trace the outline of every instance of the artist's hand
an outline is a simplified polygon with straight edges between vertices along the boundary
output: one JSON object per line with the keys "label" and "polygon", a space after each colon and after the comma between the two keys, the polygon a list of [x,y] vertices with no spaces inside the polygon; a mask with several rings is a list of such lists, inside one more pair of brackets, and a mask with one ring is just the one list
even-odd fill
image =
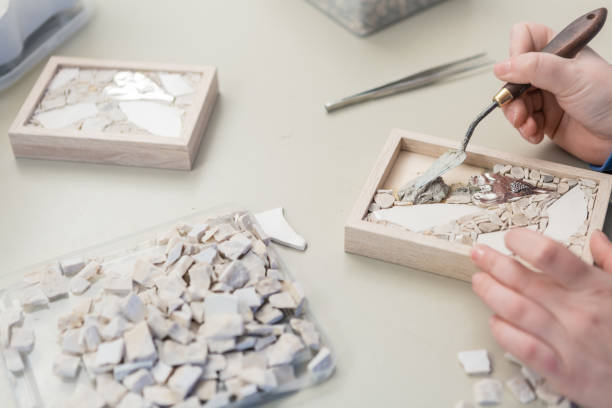
{"label": "artist's hand", "polygon": [[572,400],[589,407],[610,407],[612,400],[612,299],[612,244],[601,231],[595,231],[592,235],[590,246],[597,267],[588,265],[560,244],[533,231],[518,229],[507,232],[505,240],[507,247],[543,273],[533,272],[517,261],[486,246],[476,246],[472,251],[472,259],[482,271],[474,275],[472,281],[473,289],[495,313],[490,322],[493,335],[501,346],[544,377],[552,388]]}
{"label": "artist's hand", "polygon": [[561,147],[570,153],[587,162],[600,165],[606,160],[612,151],[612,66],[588,47],[571,60],[549,54],[533,51],[542,49],[554,36],[553,31],[544,25],[521,23],[512,28],[510,42],[510,59],[497,64],[494,69],[494,73],[500,80],[518,83],[530,83],[535,87],[518,99],[505,106],[504,111],[507,118],[526,140],[535,144],[540,143],[545,134]]}

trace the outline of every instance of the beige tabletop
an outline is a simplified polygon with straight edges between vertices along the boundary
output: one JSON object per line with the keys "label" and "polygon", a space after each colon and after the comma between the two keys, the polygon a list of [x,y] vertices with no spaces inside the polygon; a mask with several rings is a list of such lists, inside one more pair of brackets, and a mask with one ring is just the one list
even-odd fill
{"label": "beige tabletop", "polygon": [[[357,106],[329,115],[323,109],[324,102],[424,68],[484,50],[497,60],[507,56],[509,29],[515,21],[540,21],[559,29],[584,12],[601,6],[602,1],[516,0],[510,1],[454,0],[443,3],[367,38],[358,38],[302,0],[185,1],[137,1],[100,0],[93,20],[78,35],[55,52],[60,55],[195,64],[213,64],[219,68],[220,97],[207,130],[192,172],[34,160],[14,159],[6,132],[42,68],[42,63],[0,96],[0,183],[2,194],[0,217],[0,283],[8,282],[19,268],[221,204],[233,203],[255,211],[283,206],[292,225],[310,244],[304,253],[282,248],[280,253],[309,294],[311,307],[331,339],[339,357],[337,373],[327,382],[274,403],[279,406],[308,407],[372,406],[451,407],[461,399],[471,400],[473,378],[468,378],[458,364],[457,351],[486,347],[494,358],[494,377],[505,381],[517,370],[504,357],[488,331],[489,312],[472,292],[469,284],[343,252],[343,224],[392,127],[460,140],[473,117],[486,106],[500,84],[490,72]],[[472,143],[582,167],[586,165],[546,142],[535,148],[522,140],[497,111],[478,128]],[[608,24],[591,45],[612,62],[612,29]],[[503,407],[519,406],[505,390]],[[6,383],[1,383],[0,396],[10,395]]]}

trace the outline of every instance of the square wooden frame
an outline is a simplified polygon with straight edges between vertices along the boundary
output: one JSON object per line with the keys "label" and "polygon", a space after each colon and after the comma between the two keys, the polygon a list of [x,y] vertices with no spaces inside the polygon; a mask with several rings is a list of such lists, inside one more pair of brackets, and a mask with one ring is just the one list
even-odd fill
{"label": "square wooden frame", "polygon": [[[381,188],[392,169],[401,151],[409,151],[430,156],[437,157],[452,148],[456,148],[456,142],[445,139],[394,129],[387,141],[355,204],[345,225],[345,251],[415,268],[458,279],[468,281],[477,270],[469,256],[471,246],[447,241],[400,228],[371,222],[364,220],[376,191]],[[491,169],[494,164],[503,163],[543,170],[558,177],[585,178],[596,180],[599,185],[587,234],[587,241],[593,230],[602,229],[612,188],[612,176],[542,160],[522,157],[511,154],[477,146],[470,146],[465,164]],[[582,259],[592,264],[592,256],[587,242],[582,253]]]}
{"label": "square wooden frame", "polygon": [[[15,157],[77,161],[186,170],[191,170],[205,129],[218,95],[217,69],[213,66],[198,66],[88,59],[55,56],[50,58],[19,112],[9,130],[9,135]],[[63,129],[47,129],[31,126],[27,126],[27,122],[40,102],[48,85],[58,70],[63,67],[72,67],[94,69],[117,69],[121,70],[190,73],[202,73],[202,81],[197,87],[194,103],[185,114],[184,121],[185,125],[179,138],[165,137],[154,135],[143,135],[100,132],[86,132]]]}

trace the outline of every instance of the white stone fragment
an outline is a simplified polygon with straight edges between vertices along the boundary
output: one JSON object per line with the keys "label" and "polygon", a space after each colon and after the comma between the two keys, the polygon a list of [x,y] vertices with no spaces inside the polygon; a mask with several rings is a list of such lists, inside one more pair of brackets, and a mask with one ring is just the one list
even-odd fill
{"label": "white stone fragment", "polygon": [[207,338],[208,350],[212,353],[224,353],[234,349],[236,344],[236,337],[231,337],[229,338]]}
{"label": "white stone fragment", "polygon": [[96,357],[95,364],[98,366],[102,366],[110,364],[115,365],[120,363],[123,357],[124,353],[124,340],[121,338],[110,342],[105,342],[100,344],[96,353]]}
{"label": "white stone fragment", "polygon": [[123,379],[123,385],[129,390],[136,393],[140,393],[144,387],[149,386],[155,384],[155,382],[149,371],[145,369],[140,369],[130,374]]}
{"label": "white stone fragment", "polygon": [[50,91],[58,89],[62,87],[70,82],[79,76],[79,68],[60,68],[49,84],[48,89]]}
{"label": "white stone fragment", "polygon": [[261,337],[257,338],[256,342],[254,346],[255,351],[259,351],[262,350],[272,344],[276,341],[277,337],[276,335],[267,335],[269,336]]}
{"label": "white stone fragment", "polygon": [[201,250],[198,254],[193,255],[193,259],[194,259],[196,263],[209,264],[209,265],[213,263],[217,255],[218,251],[216,245],[211,245]]}
{"label": "white stone fragment", "polygon": [[306,346],[313,350],[318,350],[320,345],[320,336],[315,326],[312,322],[306,320],[295,318],[290,319],[290,327],[295,331],[301,336],[302,340]]}
{"label": "white stone fragment", "polygon": [[67,278],[58,273],[59,274],[53,274],[47,275],[41,279],[40,284],[41,289],[50,301],[54,301],[58,299],[62,298],[68,295],[69,286],[69,282]]}
{"label": "white stone fragment", "polygon": [[121,384],[114,379],[112,375],[108,374],[101,374],[96,377],[96,390],[99,395],[102,396],[109,406],[113,407],[117,406],[128,392],[128,390]]}
{"label": "white stone fragment", "polygon": [[203,365],[206,360],[208,352],[208,348],[205,343],[198,341],[185,345],[176,342],[171,340],[167,340],[163,342],[161,357],[161,361],[171,366],[177,366],[187,364],[194,364]]}
{"label": "white stone fragment", "polygon": [[124,316],[129,320],[135,323],[139,322],[144,319],[146,310],[146,308],[140,297],[136,293],[132,292],[123,301],[121,307],[121,311]]}
{"label": "white stone fragment", "polygon": [[587,217],[587,203],[581,189],[578,186],[574,187],[552,204],[547,210],[549,218],[548,226],[544,232],[545,235],[558,241],[564,242],[582,226]]}
{"label": "white stone fragment", "polygon": [[28,288],[23,291],[20,297],[20,304],[22,308],[26,311],[30,312],[40,308],[47,307],[49,302],[47,297],[41,289],[37,286]]}
{"label": "white stone fragment", "polygon": [[255,287],[257,292],[263,297],[267,297],[282,290],[282,284],[276,279],[268,277],[263,279],[256,283]]}
{"label": "white stone fragment", "polygon": [[157,353],[147,324],[145,321],[141,321],[132,328],[125,332],[124,337],[126,352],[126,357],[127,361],[139,361],[156,359]]}
{"label": "white stone fragment", "polygon": [[202,401],[207,401],[211,399],[215,395],[217,391],[217,380],[206,380],[201,382],[196,386],[195,395]]}
{"label": "white stone fragment", "polygon": [[248,271],[242,263],[241,261],[237,260],[230,263],[225,269],[219,278],[219,282],[224,284],[233,289],[241,288],[250,280],[250,276]]}
{"label": "white stone fragment", "polygon": [[534,400],[536,397],[531,388],[525,379],[525,378],[520,375],[518,375],[506,381],[506,385],[511,392],[514,396],[520,403],[525,404],[529,403]]}
{"label": "white stone fragment", "polygon": [[85,279],[80,276],[75,276],[71,278],[70,283],[70,292],[76,295],[80,295],[84,293],[88,290],[91,285],[90,281],[89,281]]}
{"label": "white stone fragment", "polygon": [[268,364],[272,366],[292,363],[298,353],[302,351],[305,347],[300,338],[292,333],[283,333],[279,338],[276,343],[267,348]]}
{"label": "white stone fragment", "polygon": [[166,268],[174,264],[181,256],[183,252],[183,247],[184,249],[183,243],[179,241],[170,248],[165,264]]}
{"label": "white stone fragment", "polygon": [[181,74],[175,73],[160,73],[158,75],[161,81],[163,86],[167,92],[174,96],[180,96],[190,94],[195,92],[193,88],[184,80]]}
{"label": "white stone fragment", "polygon": [[200,324],[202,324],[204,320],[204,302],[191,302],[189,305],[191,309],[193,320]]}
{"label": "white stone fragment", "polygon": [[255,367],[243,369],[240,373],[238,377],[249,383],[255,384],[264,391],[268,391],[277,387],[277,383],[276,378],[272,370],[266,370]]}
{"label": "white stone fragment", "polygon": [[490,362],[487,350],[473,350],[469,351],[463,351],[458,353],[458,358],[463,367],[467,375],[489,374],[491,371],[491,362]]}
{"label": "white stone fragment", "polygon": [[151,373],[155,381],[159,384],[165,384],[172,371],[172,366],[168,365],[162,361],[158,361],[151,371]]}
{"label": "white stone fragment", "polygon": [[206,316],[204,324],[201,327],[200,331],[206,338],[223,339],[239,336],[243,334],[244,330],[243,317],[239,314],[215,314],[211,316]]}
{"label": "white stone fragment", "polygon": [[85,340],[82,334],[82,330],[80,328],[67,330],[62,337],[62,351],[65,353],[78,355],[83,354],[86,350]]}
{"label": "white stone fragment", "polygon": [[70,125],[86,118],[95,116],[98,112],[98,110],[95,104],[96,103],[88,102],[69,105],[64,107],[43,112],[34,115],[33,119],[39,122],[45,129],[59,129]]}
{"label": "white stone fragment", "polygon": [[228,259],[235,260],[239,258],[245,254],[250,250],[251,246],[251,240],[244,234],[237,234],[232,236],[229,240],[223,242],[218,245],[218,250],[224,257]]}
{"label": "white stone fragment", "polygon": [[307,365],[308,370],[316,376],[321,375],[328,371],[333,364],[333,360],[331,355],[331,351],[326,347],[323,347],[316,355]]}
{"label": "white stone fragment", "polygon": [[101,266],[97,261],[91,261],[85,265],[82,269],[78,270],[78,268],[74,266],[72,267],[71,272],[77,271],[75,273],[82,278],[87,280],[91,282],[98,278]]}
{"label": "white stone fragment", "polygon": [[127,393],[116,407],[117,408],[149,408],[150,404],[146,402],[140,394],[132,393]]}
{"label": "white stone fragment", "polygon": [[273,324],[283,319],[284,316],[282,312],[274,307],[268,303],[267,303],[255,313],[255,318],[260,322],[264,324]]}
{"label": "white stone fragment", "polygon": [[129,323],[121,316],[115,316],[109,323],[100,330],[100,334],[104,340],[112,340],[122,336],[125,331],[129,328]]}
{"label": "white stone fragment", "polygon": [[84,325],[80,332],[79,343],[84,345],[86,351],[93,352],[97,351],[98,346],[101,342],[100,334],[97,325],[93,323],[89,323]]}
{"label": "white stone fragment", "polygon": [[180,137],[182,128],[181,122],[181,118],[184,112],[183,110],[172,106],[163,105],[159,103],[147,101],[130,101],[128,102],[120,102],[119,106],[121,110],[127,117],[129,121],[155,135],[159,136],[175,138]]}
{"label": "white stone fragment", "polygon": [[409,230],[417,232],[426,230],[434,227],[438,225],[443,225],[460,218],[464,216],[473,215],[483,210],[472,205],[462,204],[444,204],[434,203],[436,204],[400,206],[395,206],[388,209],[382,209],[372,213],[375,219],[379,221],[386,221],[403,227]]}
{"label": "white stone fragment", "polygon": [[132,280],[130,276],[112,275],[112,274],[107,276],[104,280],[103,285],[105,292],[113,294],[120,296],[124,296],[129,294],[132,290]]}
{"label": "white stone fragment", "polygon": [[202,368],[195,366],[185,365],[176,369],[168,381],[168,387],[178,395],[182,399],[192,390],[202,373]]}
{"label": "white stone fragment", "polygon": [[77,376],[80,365],[80,358],[76,356],[65,354],[62,353],[56,357],[53,363],[53,372],[60,377],[66,379],[73,379]]}
{"label": "white stone fragment", "polygon": [[230,402],[230,394],[227,392],[219,392],[210,398],[206,403],[202,405],[202,408],[221,408],[227,406]]}
{"label": "white stone fragment", "polygon": [[170,406],[176,404],[180,402],[180,397],[166,386],[153,385],[151,386],[144,387],[143,391],[143,395],[144,399],[150,403],[156,404],[162,406]]}
{"label": "white stone fragment", "polygon": [[74,392],[67,402],[65,406],[67,408],[79,408],[83,407],[92,408],[102,408],[106,405],[106,401],[88,384],[84,382],[78,382]]}
{"label": "white stone fragment", "polygon": [[113,367],[113,375],[116,381],[123,381],[123,379],[132,373],[138,370],[143,369],[152,369],[154,362],[153,360],[147,360],[145,361],[130,362],[117,365]]}
{"label": "white stone fragment", "polygon": [[173,321],[168,332],[168,336],[172,339],[182,344],[188,344],[193,340],[195,336],[190,330],[183,326]]}
{"label": "white stone fragment", "polygon": [[25,328],[13,327],[11,332],[10,341],[10,347],[22,353],[29,353],[33,350],[35,342],[35,336],[33,331]]}
{"label": "white stone fragment", "polygon": [[300,250],[305,250],[307,244],[304,238],[297,234],[284,217],[284,211],[282,207],[255,214],[258,223],[262,228],[265,234],[269,236],[274,241],[282,245],[288,246]]}
{"label": "white stone fragment", "polygon": [[234,291],[234,295],[238,297],[239,304],[243,305],[247,307],[255,309],[261,306],[263,302],[262,298],[256,291],[255,287],[248,287],[244,288],[238,289]]}
{"label": "white stone fragment", "polygon": [[492,379],[482,379],[473,385],[474,400],[480,405],[497,405],[501,403],[502,399],[503,387],[500,381]]}
{"label": "white stone fragment", "polygon": [[3,355],[5,360],[6,366],[8,370],[15,374],[23,372],[24,366],[22,358],[19,352],[13,348],[5,348],[3,351]]}
{"label": "white stone fragment", "polygon": [[138,259],[134,265],[132,276],[132,280],[142,286],[149,288],[153,286],[154,279],[159,276],[163,273],[160,268],[158,268],[149,261],[144,259]]}
{"label": "white stone fragment", "polygon": [[296,309],[297,305],[293,298],[289,293],[285,292],[280,292],[282,293],[277,293],[270,296],[268,300],[272,306],[281,309]]}
{"label": "white stone fragment", "polygon": [[201,405],[198,398],[195,396],[193,396],[173,406],[173,408],[201,408]]}
{"label": "white stone fragment", "polygon": [[169,270],[168,275],[174,278],[181,279],[186,272],[189,268],[195,261],[191,256],[187,255],[183,255],[177,262],[176,261]]}
{"label": "white stone fragment", "polygon": [[239,299],[237,295],[233,294],[213,294],[206,297],[204,301],[204,314],[206,318],[210,316],[221,314],[237,314],[239,310]]}
{"label": "white stone fragment", "polygon": [[66,276],[70,277],[75,275],[85,267],[85,260],[80,257],[73,258],[67,259],[60,261],[60,265],[62,273]]}
{"label": "white stone fragment", "polygon": [[12,327],[23,322],[23,312],[21,306],[13,306],[5,309],[0,313],[0,339],[2,346],[7,347],[9,346],[11,330]]}

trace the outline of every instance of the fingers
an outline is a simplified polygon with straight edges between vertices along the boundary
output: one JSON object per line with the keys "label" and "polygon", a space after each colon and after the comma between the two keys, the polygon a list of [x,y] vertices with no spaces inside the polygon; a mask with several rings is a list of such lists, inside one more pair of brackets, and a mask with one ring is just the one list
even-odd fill
{"label": "fingers", "polygon": [[493,335],[498,343],[506,350],[512,354],[519,360],[537,372],[545,377],[554,377],[559,375],[563,369],[563,363],[555,350],[549,344],[518,328],[497,316],[492,316],[490,324]]}
{"label": "fingers", "polygon": [[578,290],[592,287],[600,281],[595,273],[595,269],[590,267],[574,254],[559,243],[536,232],[525,229],[512,229],[505,234],[505,242],[507,247],[516,254],[539,270],[550,276],[553,280],[568,288]]}
{"label": "fingers", "polygon": [[516,83],[529,83],[538,88],[549,91],[558,96],[565,96],[574,92],[575,85],[579,79],[579,69],[574,60],[562,58],[553,54],[534,52],[529,52],[520,55],[516,55],[509,59],[495,65],[494,70],[495,75],[501,80]]}
{"label": "fingers", "polygon": [[517,327],[527,332],[532,333],[537,337],[544,339],[552,337],[550,336],[558,337],[562,335],[562,328],[554,316],[540,305],[519,293],[501,284],[488,274],[484,273],[478,273],[473,276],[472,283],[475,292],[496,314]]}
{"label": "fingers", "polygon": [[607,272],[612,273],[612,244],[604,233],[599,230],[595,230],[592,234],[590,242],[590,247],[593,257],[595,264]]}
{"label": "fingers", "polygon": [[548,276],[536,273],[528,269],[513,258],[507,256],[485,245],[476,245],[471,252],[471,258],[481,270],[490,274],[498,281],[511,289],[524,294],[535,301],[559,298],[561,295],[556,285]]}
{"label": "fingers", "polygon": [[541,90],[536,90],[527,93],[520,98],[512,102],[503,108],[504,113],[506,117],[514,127],[518,129],[520,133],[525,139],[531,143],[536,144],[540,143],[544,137],[546,120],[542,112],[543,106],[543,96]]}
{"label": "fingers", "polygon": [[532,51],[539,51],[545,47],[548,42],[553,38],[554,32],[548,27],[540,24],[528,23],[517,23],[512,27],[510,35],[510,56],[513,56]]}

